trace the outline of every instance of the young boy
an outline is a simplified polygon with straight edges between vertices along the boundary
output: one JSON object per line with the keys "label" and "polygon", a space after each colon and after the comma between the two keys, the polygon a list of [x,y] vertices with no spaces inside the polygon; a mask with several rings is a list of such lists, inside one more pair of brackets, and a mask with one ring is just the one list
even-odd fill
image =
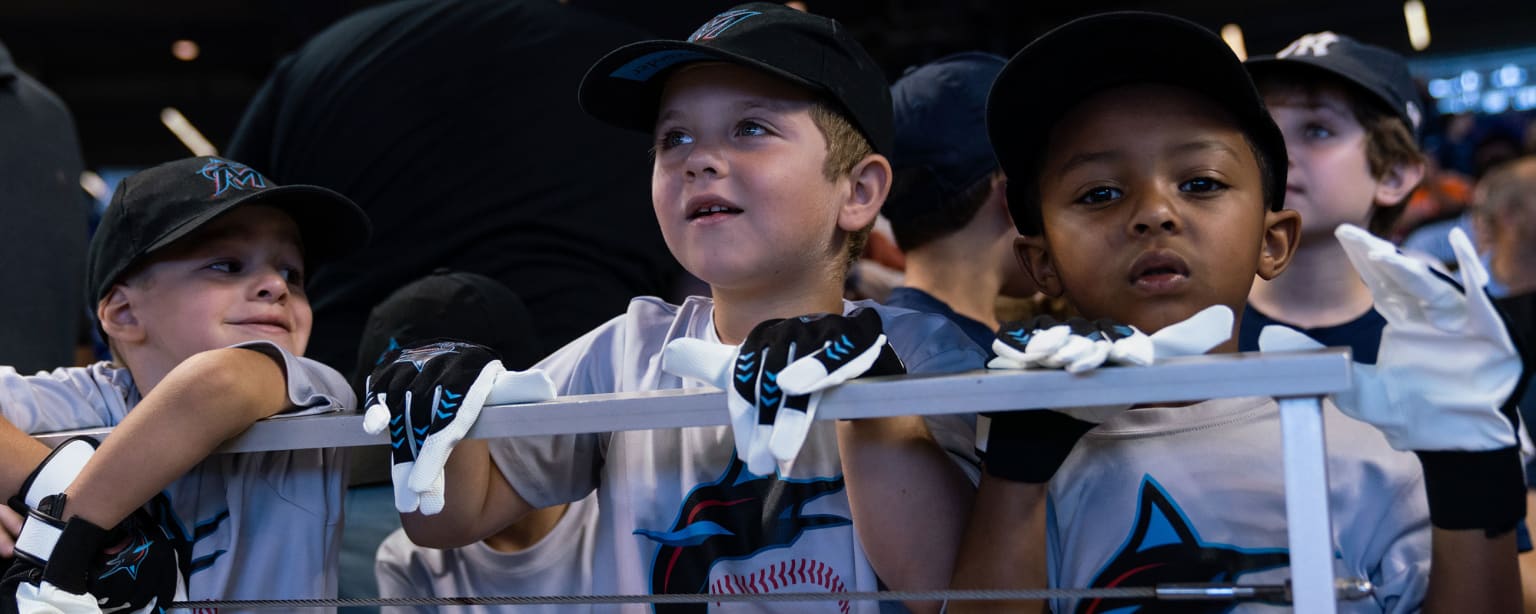
{"label": "young boy", "polygon": [[[717,15],[685,41],[649,41],[620,48],[596,63],[583,82],[579,99],[590,114],[609,122],[655,135],[652,202],[667,245],[687,270],[709,284],[712,298],[693,297],[676,307],[652,298],[635,299],[628,311],[541,362],[562,395],[696,387],[663,369],[662,348],[681,338],[743,345],[736,366],[760,375],[756,409],[798,414],[771,383],[778,371],[760,371],[795,348],[781,340],[799,338],[801,356],[842,335],[874,338],[881,328],[909,372],[962,371],[982,365],[983,353],[943,317],[841,300],[844,275],[861,235],[874,221],[890,184],[891,101],[880,69],[839,23],[774,4],[754,2]],[[750,472],[742,461],[744,431],[713,427],[463,442],[447,461],[445,504],[440,515],[406,514],[402,520],[413,541],[431,547],[459,546],[483,538],[533,508],[577,500],[596,489],[600,507],[594,593],[720,593],[938,588],[946,585],[971,489],[966,473],[944,453],[970,455],[973,435],[968,420],[952,418],[815,422],[791,467]],[[425,391],[414,364],[396,362],[374,372],[373,381],[396,416],[405,390]],[[421,374],[480,372],[484,359],[467,359],[468,349],[422,361]],[[873,602],[839,604],[843,610],[873,611]],[[387,384],[403,371],[408,384]]]}
{"label": "young boy", "polygon": [[908,71],[892,87],[896,133],[894,157],[895,181],[883,212],[906,259],[904,286],[894,289],[885,304],[947,316],[981,347],[989,350],[999,324],[995,314],[998,295],[1025,297],[1034,292],[1012,248],[1018,234],[1008,212],[1003,179],[985,132],[985,106],[987,94],[1005,59],[976,51],[948,56]]}
{"label": "young boy", "polygon": [[[1046,294],[1065,296],[1086,318],[1112,318],[1150,333],[1216,304],[1240,314],[1254,276],[1271,279],[1286,268],[1301,224],[1296,212],[1281,209],[1287,167],[1285,143],[1240,64],[1219,38],[1194,23],[1158,14],[1120,13],[1083,18],[1050,32],[1021,51],[1002,72],[989,100],[989,133],[1010,183],[1009,201],[1023,237],[1018,247],[1028,271]],[[1279,583],[1286,578],[1287,555],[1277,406],[1269,397],[1133,408],[1092,428],[1053,411],[1002,413],[992,420],[984,476],[957,569],[956,586],[1036,588],[1043,584],[1073,588],[1149,585],[1166,582]],[[1440,529],[1442,519],[1480,518],[1474,508],[1494,496],[1463,503],[1435,496],[1446,481],[1427,480],[1414,456],[1390,449],[1382,430],[1340,414],[1329,402],[1325,409],[1336,574],[1371,580],[1374,602],[1340,604],[1347,610],[1510,611],[1519,600],[1510,517],[1467,530]],[[1126,600],[1061,601],[1056,610],[1106,611],[1135,604]],[[1036,96],[1039,83],[1051,83],[1053,96]],[[1235,352],[1235,338],[1214,351]],[[1400,410],[1419,411],[1408,398]]]}
{"label": "young boy", "polygon": [[[160,539],[176,542],[173,560],[184,574],[190,599],[320,598],[334,596],[344,473],[333,450],[306,450],[214,456],[214,449],[261,418],[331,412],[356,405],[343,376],[303,357],[312,319],[303,284],[304,270],[357,248],[368,239],[368,218],[345,197],[317,186],[276,186],[245,165],[211,156],[168,162],[129,177],[120,184],[91,244],[86,288],[115,360],[26,377],[0,370],[0,399],[7,469],[0,487],[23,496],[34,505],[17,545],[18,560],[8,577],[19,594],[52,585],[69,593],[84,593],[78,581],[87,573],[134,583],[176,582],[165,571],[120,561],[130,573],[111,575],[112,568],[64,569],[115,545],[99,534],[163,492],[169,507],[159,509]],[[63,495],[37,502],[37,491],[61,467],[53,461],[26,477],[48,451],[21,434],[109,426],[116,427],[97,450],[58,480]],[[30,534],[45,536],[63,526],[56,545],[26,552]]]}
{"label": "young boy", "polygon": [[1258,335],[1265,325],[1281,323],[1294,327],[1325,345],[1351,347],[1354,361],[1374,365],[1385,320],[1373,307],[1370,290],[1350,265],[1342,246],[1333,236],[1334,229],[1344,223],[1362,225],[1382,237],[1403,213],[1403,205],[1425,174],[1425,158],[1415,143],[1422,117],[1414,84],[1404,60],[1396,53],[1330,32],[1306,34],[1275,55],[1250,58],[1246,65],[1285,139],[1290,163],[1284,199],[1286,208],[1302,214],[1301,240],[1286,275],[1254,283],[1238,343],[1242,351],[1258,351]]}

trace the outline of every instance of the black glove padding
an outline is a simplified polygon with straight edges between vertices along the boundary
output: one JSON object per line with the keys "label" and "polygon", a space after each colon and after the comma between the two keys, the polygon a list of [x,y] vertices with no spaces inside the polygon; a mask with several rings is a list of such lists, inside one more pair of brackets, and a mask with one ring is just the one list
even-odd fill
{"label": "black glove padding", "polygon": [[1011,481],[1038,484],[1049,482],[1081,437],[1096,425],[1060,412],[1047,410],[1026,410],[1022,411],[985,413],[981,418],[989,420],[982,455],[986,473]]}
{"label": "black glove padding", "polygon": [[727,396],[738,453],[753,474],[771,474],[775,461],[787,462],[795,457],[809,432],[821,391],[857,377],[905,374],[905,366],[886,342],[879,314],[871,309],[858,309],[848,316],[821,314],[766,321],[757,325],[740,345],[733,371],[732,387]]}
{"label": "black glove padding", "polygon": [[[398,512],[405,513],[420,511],[428,515],[438,513],[443,507],[442,468],[452,447],[477,420],[485,397],[477,394],[479,401],[465,398],[473,385],[484,377],[480,390],[488,391],[496,376],[504,370],[494,349],[476,344],[440,339],[388,352],[368,378],[363,405],[366,410],[364,428],[372,433],[388,428],[392,450],[392,475]],[[432,471],[415,471],[418,460]],[[452,429],[443,437],[433,437],[446,429]],[[413,475],[426,483],[412,483]],[[441,440],[440,444],[429,446],[430,440]]]}
{"label": "black glove padding", "polygon": [[45,582],[67,593],[92,595],[104,612],[159,612],[172,602],[186,599],[186,578],[190,573],[190,542],[170,516],[169,501],[161,494],[110,531],[77,517],[60,521],[67,498],[63,494],[46,497],[29,515],[17,544],[16,559],[0,583],[7,608],[15,606],[17,591],[22,583],[40,586]]}

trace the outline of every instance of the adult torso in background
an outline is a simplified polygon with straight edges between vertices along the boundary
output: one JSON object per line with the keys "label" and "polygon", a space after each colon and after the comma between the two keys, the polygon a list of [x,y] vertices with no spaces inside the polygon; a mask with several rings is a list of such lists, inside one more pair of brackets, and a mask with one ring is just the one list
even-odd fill
{"label": "adult torso in background", "polygon": [[90,209],[79,183],[83,165],[74,124],[68,110],[54,94],[17,69],[4,45],[0,45],[0,365],[13,366],[22,373],[74,364],[73,352],[84,316],[82,288]]}
{"label": "adult torso in background", "polygon": [[359,334],[370,309],[394,289],[439,267],[485,274],[512,288],[530,308],[544,355],[623,310],[632,295],[665,294],[678,268],[662,241],[649,202],[649,137],[604,126],[584,114],[576,103],[577,85],[586,68],[606,51],[647,35],[630,27],[558,3],[508,0],[408,0],[363,11],[333,25],[279,65],[247,111],[227,153],[283,182],[329,186],[354,199],[371,216],[375,233],[368,249],[311,273],[308,286],[317,319],[307,355],[346,372],[354,360]]}

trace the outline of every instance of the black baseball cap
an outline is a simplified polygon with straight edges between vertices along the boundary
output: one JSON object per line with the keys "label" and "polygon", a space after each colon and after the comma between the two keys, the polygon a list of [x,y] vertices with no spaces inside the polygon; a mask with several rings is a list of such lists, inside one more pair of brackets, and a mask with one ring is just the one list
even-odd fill
{"label": "black baseball cap", "polygon": [[988,134],[1001,166],[1009,179],[1008,195],[1010,212],[1021,235],[1040,235],[1037,183],[1053,126],[1087,97],[1108,89],[1131,84],[1162,84],[1181,87],[1204,95],[1229,113],[1254,145],[1268,170],[1264,193],[1272,210],[1282,209],[1288,159],[1282,134],[1271,118],[1244,66],[1224,41],[1208,29],[1184,19],[1157,13],[1131,11],[1100,14],[1076,19],[1039,37],[1011,58],[995,82],[987,104]]}
{"label": "black baseball cap", "polygon": [[484,345],[496,351],[507,368],[516,370],[529,368],[542,357],[542,347],[529,311],[519,296],[504,284],[481,274],[437,268],[433,273],[401,287],[372,309],[359,342],[357,361],[351,382],[361,391],[363,381],[388,351],[400,347],[407,347],[438,338],[447,338]]}
{"label": "black baseball cap", "polygon": [[1423,113],[1417,88],[1403,56],[1384,48],[1363,43],[1351,37],[1326,31],[1303,35],[1276,54],[1251,57],[1245,64],[1256,77],[1268,69],[1300,66],[1322,71],[1342,79],[1366,92],[1372,101],[1384,107],[1401,120],[1416,137],[1421,133]]}
{"label": "black baseball cap", "polygon": [[622,128],[652,133],[657,118],[662,87],[670,70],[684,64],[703,61],[722,61],[758,69],[809,89],[838,106],[878,153],[889,155],[893,149],[891,97],[881,68],[838,21],[800,11],[779,4],[759,2],[739,5],[710,19],[685,40],[652,40],[628,44],[607,54],[590,68],[581,82],[578,98],[583,110],[597,119]]}
{"label": "black baseball cap", "polygon": [[313,185],[279,186],[244,164],[218,157],[206,156],[171,161],[134,174],[119,183],[91,241],[87,262],[86,305],[93,320],[97,303],[120,277],[144,257],[179,240],[224,213],[240,205],[259,204],[278,208],[292,217],[300,230],[306,263],[313,267],[355,250],[365,244],[372,228],[365,213],[347,198],[331,190]]}
{"label": "black baseball cap", "polygon": [[933,210],[990,176],[999,167],[987,136],[986,107],[988,91],[1007,60],[994,54],[973,51],[954,54],[923,65],[910,68],[891,88],[894,114],[895,148],[891,156],[896,178],[882,212],[890,221],[900,222]]}

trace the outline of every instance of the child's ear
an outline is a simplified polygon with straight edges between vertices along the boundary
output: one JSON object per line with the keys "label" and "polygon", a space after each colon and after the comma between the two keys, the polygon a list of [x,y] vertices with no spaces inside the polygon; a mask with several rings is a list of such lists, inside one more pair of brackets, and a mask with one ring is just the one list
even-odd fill
{"label": "child's ear", "polygon": [[854,166],[849,174],[850,184],[847,197],[840,210],[838,220],[839,228],[847,232],[856,232],[865,228],[874,222],[889,192],[893,174],[891,164],[885,156],[878,154],[870,154]]}
{"label": "child's ear", "polygon": [[1264,280],[1272,280],[1287,268],[1294,255],[1300,240],[1301,216],[1298,212],[1288,209],[1277,211],[1267,211],[1258,264],[1257,275]]}
{"label": "child's ear", "polygon": [[97,309],[97,316],[103,330],[111,339],[132,343],[142,341],[145,333],[134,313],[126,286],[119,284],[113,286],[106,297],[99,301]]}
{"label": "child's ear", "polygon": [[1063,292],[1063,287],[1047,242],[1043,234],[1034,236],[1024,235],[1015,239],[1014,244],[1015,253],[1021,266],[1040,292],[1053,298],[1059,298]]}
{"label": "child's ear", "polygon": [[1423,162],[1393,165],[1377,183],[1377,188],[1374,195],[1374,205],[1382,207],[1389,207],[1403,204],[1424,177],[1426,172],[1426,167]]}

